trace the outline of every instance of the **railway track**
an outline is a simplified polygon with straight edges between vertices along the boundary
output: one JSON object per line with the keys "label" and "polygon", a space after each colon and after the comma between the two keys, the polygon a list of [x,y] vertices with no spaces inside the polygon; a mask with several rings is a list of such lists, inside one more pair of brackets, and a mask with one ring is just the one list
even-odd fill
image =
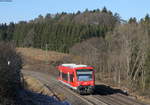
{"label": "railway track", "polygon": [[[102,97],[109,98],[108,100],[113,100],[113,102],[116,102],[116,105],[147,105],[137,100],[130,98],[126,95],[120,93],[117,93],[109,95],[107,97],[105,96]],[[104,88],[99,89],[104,92],[110,93],[114,93],[112,91],[107,89],[106,91]],[[97,97],[101,97],[99,94]],[[97,92],[98,92],[98,91],[97,90]],[[94,95],[94,97],[95,97],[95,96]],[[120,104],[117,104],[118,103]],[[114,105],[115,105],[115,104],[114,103]]]}
{"label": "railway track", "polygon": [[[42,73],[30,71],[25,71],[22,73],[29,75],[30,75],[36,78],[42,82],[43,83],[47,85],[48,87],[54,91],[55,91],[59,94],[62,94],[66,96],[67,100],[68,101],[73,105],[147,105],[145,104],[144,104],[136,100],[130,98],[124,95],[118,93],[110,95],[82,95],[82,96],[74,92],[56,80],[56,78],[52,76]],[[105,92],[107,90],[102,89],[100,90]]]}
{"label": "railway track", "polygon": [[50,79],[50,77],[46,75],[45,77],[45,75],[41,73],[28,71],[29,72],[24,72],[25,74],[29,74],[29,75],[34,77],[41,81],[41,82],[45,84],[51,89],[55,92],[59,93],[58,94],[66,96],[67,99],[65,100],[69,101],[72,105],[95,105],[93,104],[92,104],[83,98],[78,95],[76,95],[76,93],[70,92],[72,91],[66,88],[62,86],[64,85],[59,84],[61,83],[57,81],[56,80],[56,79],[52,77]]}

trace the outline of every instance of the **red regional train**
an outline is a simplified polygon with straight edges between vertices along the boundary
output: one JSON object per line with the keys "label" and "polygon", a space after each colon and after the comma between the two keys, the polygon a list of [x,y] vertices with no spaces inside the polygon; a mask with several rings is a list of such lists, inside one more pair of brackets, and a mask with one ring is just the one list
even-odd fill
{"label": "red regional train", "polygon": [[95,83],[94,68],[90,66],[84,65],[68,64],[63,64],[57,67],[57,68],[59,71],[59,75],[58,80],[64,84],[68,86],[79,93],[80,94],[92,94],[94,91]]}

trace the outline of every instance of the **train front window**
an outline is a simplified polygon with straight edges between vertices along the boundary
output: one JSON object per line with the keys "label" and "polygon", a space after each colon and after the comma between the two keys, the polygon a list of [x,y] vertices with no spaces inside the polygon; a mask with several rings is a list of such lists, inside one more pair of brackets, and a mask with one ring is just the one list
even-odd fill
{"label": "train front window", "polygon": [[77,70],[77,75],[78,81],[91,81],[92,79],[92,75],[93,71],[89,69],[79,69],[81,70]]}

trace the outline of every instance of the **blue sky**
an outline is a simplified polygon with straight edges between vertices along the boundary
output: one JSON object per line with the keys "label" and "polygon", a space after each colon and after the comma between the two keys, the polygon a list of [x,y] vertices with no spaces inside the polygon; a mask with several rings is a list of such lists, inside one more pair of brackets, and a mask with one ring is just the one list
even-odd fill
{"label": "blue sky", "polygon": [[8,23],[12,21],[17,22],[22,20],[26,20],[27,21],[33,19],[39,15],[40,14],[44,15],[44,17],[47,13],[51,13],[54,14],[60,12],[74,12],[79,11],[77,10],[83,11],[87,8],[90,10],[97,9],[97,8],[101,9],[105,6],[110,10],[113,12],[115,12],[119,13],[122,18],[123,19],[127,20],[128,19],[131,17],[135,17],[138,19],[139,19],[145,16],[147,13],[150,14],[150,0],[12,0],[12,2],[0,2],[0,23],[4,23],[4,22]]}

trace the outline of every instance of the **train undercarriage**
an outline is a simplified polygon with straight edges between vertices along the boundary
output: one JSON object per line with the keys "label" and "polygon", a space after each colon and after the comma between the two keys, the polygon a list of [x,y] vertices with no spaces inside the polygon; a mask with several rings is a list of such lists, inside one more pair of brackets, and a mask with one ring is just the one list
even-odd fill
{"label": "train undercarriage", "polygon": [[77,88],[77,92],[80,94],[93,94],[94,92],[94,86],[80,86]]}

